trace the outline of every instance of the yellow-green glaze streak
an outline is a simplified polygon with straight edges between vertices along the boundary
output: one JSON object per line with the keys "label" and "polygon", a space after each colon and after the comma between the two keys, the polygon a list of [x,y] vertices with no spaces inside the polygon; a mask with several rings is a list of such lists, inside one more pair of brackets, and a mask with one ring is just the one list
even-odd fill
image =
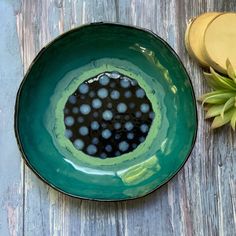
{"label": "yellow-green glaze streak", "polygon": [[125,170],[119,171],[117,173],[118,175],[126,185],[131,185],[136,184],[143,181],[147,179],[156,172],[160,170],[161,168],[158,161],[158,157],[154,155],[145,161],[140,163]]}

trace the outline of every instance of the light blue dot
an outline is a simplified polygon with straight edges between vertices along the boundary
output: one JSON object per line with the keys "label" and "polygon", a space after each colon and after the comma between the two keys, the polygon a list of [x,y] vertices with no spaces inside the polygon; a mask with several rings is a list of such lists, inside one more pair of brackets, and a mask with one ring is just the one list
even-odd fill
{"label": "light blue dot", "polygon": [[72,95],[69,97],[69,101],[71,104],[75,104],[77,101],[77,100],[76,96]]}
{"label": "light blue dot", "polygon": [[121,128],[121,124],[117,122],[117,123],[114,124],[114,128],[116,129],[120,129]]}
{"label": "light blue dot", "polygon": [[140,137],[139,140],[141,143],[145,140],[145,137]]}
{"label": "light blue dot", "polygon": [[134,126],[133,123],[129,121],[130,122],[126,122],[125,124],[125,128],[129,131],[132,130]]}
{"label": "light blue dot", "polygon": [[97,151],[97,147],[95,145],[91,144],[89,145],[88,145],[87,149],[86,149],[88,154],[91,155],[95,154]]}
{"label": "light blue dot", "polygon": [[91,124],[91,129],[96,130],[98,130],[100,126],[98,122],[97,121],[93,121]]}
{"label": "light blue dot", "polygon": [[119,113],[123,113],[126,112],[127,108],[127,105],[124,103],[120,103],[117,105],[117,109]]}
{"label": "light blue dot", "polygon": [[73,135],[73,134],[71,130],[67,129],[65,131],[65,135],[69,140]]}
{"label": "light blue dot", "polygon": [[137,84],[137,81],[135,80],[131,80],[131,84],[134,86],[138,85]]}
{"label": "light blue dot", "polygon": [[141,103],[140,109],[143,113],[147,113],[148,112],[150,108],[148,104],[144,103],[142,105]]}
{"label": "light blue dot", "polygon": [[72,126],[74,123],[74,118],[72,116],[68,116],[65,118],[65,122],[66,126]]}
{"label": "light blue dot", "polygon": [[155,113],[154,112],[150,112],[149,115],[150,119],[154,119],[155,115]]}
{"label": "light blue dot", "polygon": [[127,136],[128,139],[131,140],[134,138],[134,134],[132,133],[128,133]]}
{"label": "light blue dot", "polygon": [[106,139],[110,138],[112,133],[111,132],[109,129],[106,129],[102,131],[102,136],[105,140]]}
{"label": "light blue dot", "polygon": [[77,121],[80,123],[84,122],[84,118],[83,117],[79,117],[78,116]]}
{"label": "light blue dot", "polygon": [[104,111],[102,115],[104,120],[108,120],[107,121],[112,119],[113,117],[113,115],[111,111],[109,110],[105,110],[107,111]]}
{"label": "light blue dot", "polygon": [[82,140],[78,139],[77,138],[74,142],[74,146],[78,149],[80,150],[83,149],[84,145],[84,142]]}
{"label": "light blue dot", "polygon": [[140,130],[144,133],[148,132],[149,129],[148,125],[144,124],[143,123],[140,127]]}
{"label": "light blue dot", "polygon": [[136,142],[135,144],[134,142],[132,145],[133,148],[136,148],[137,146]]}
{"label": "light blue dot", "polygon": [[119,150],[123,152],[127,151],[129,147],[129,144],[125,141],[121,141],[123,142],[119,143]]}
{"label": "light blue dot", "polygon": [[88,135],[89,130],[88,129],[86,126],[83,126],[79,128],[79,133],[83,136]]}
{"label": "light blue dot", "polygon": [[92,103],[92,107],[96,109],[100,108],[102,105],[102,103],[100,99],[96,98],[97,99],[93,99]]}
{"label": "light blue dot", "polygon": [[106,144],[105,149],[107,152],[111,152],[112,150],[112,146],[111,145],[107,145]]}
{"label": "light blue dot", "polygon": [[120,95],[119,91],[115,90],[113,90],[110,95],[112,99],[113,99],[116,100],[114,99],[119,99]]}
{"label": "light blue dot", "polygon": [[79,112],[79,109],[76,107],[73,107],[72,111],[75,115],[76,114]]}
{"label": "light blue dot", "polygon": [[99,143],[99,139],[95,137],[92,139],[92,143],[94,144],[98,144]]}
{"label": "light blue dot", "polygon": [[86,104],[82,104],[80,107],[80,112],[85,115],[89,114],[91,110],[90,106]]}
{"label": "light blue dot", "polygon": [[135,116],[138,118],[140,118],[142,115],[143,114],[139,111],[135,113]]}
{"label": "light blue dot", "polygon": [[98,90],[98,96],[103,99],[104,97],[105,99],[108,95],[108,91],[106,90],[108,89],[102,88]]}
{"label": "light blue dot", "polygon": [[96,137],[95,136],[92,140],[93,145],[94,144],[98,144],[99,143],[99,139]]}
{"label": "light blue dot", "polygon": [[124,95],[126,98],[130,98],[132,95],[131,91],[126,91],[124,94]]}
{"label": "light blue dot", "polygon": [[116,153],[115,151],[115,156],[119,156],[121,154],[118,150]]}
{"label": "light blue dot", "polygon": [[108,84],[109,82],[109,77],[106,75],[102,75],[99,79],[99,83],[104,86]]}
{"label": "light blue dot", "polygon": [[65,108],[64,111],[65,114],[68,114],[69,113],[69,109]]}
{"label": "light blue dot", "polygon": [[114,79],[118,79],[120,76],[121,75],[117,72],[112,72],[110,75],[110,77]]}
{"label": "light blue dot", "polygon": [[126,88],[128,88],[130,85],[130,81],[127,79],[121,79],[120,81],[121,87]]}
{"label": "light blue dot", "polygon": [[100,156],[102,158],[106,158],[107,156],[107,154],[105,153],[101,153]]}
{"label": "light blue dot", "polygon": [[139,98],[143,98],[145,95],[145,91],[142,89],[140,88],[136,90],[136,96]]}
{"label": "light blue dot", "polygon": [[87,84],[81,84],[79,87],[79,92],[83,94],[86,94],[88,92],[89,88]]}

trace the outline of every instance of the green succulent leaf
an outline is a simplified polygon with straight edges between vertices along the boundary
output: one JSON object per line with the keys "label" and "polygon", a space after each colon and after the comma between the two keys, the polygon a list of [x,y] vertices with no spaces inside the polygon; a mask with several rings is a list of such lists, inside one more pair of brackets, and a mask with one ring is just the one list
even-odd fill
{"label": "green succulent leaf", "polygon": [[225,77],[221,75],[216,72],[215,72],[213,68],[210,68],[211,73],[212,77],[218,85],[220,87],[223,89],[233,90],[236,91],[236,85],[232,79]]}
{"label": "green succulent leaf", "polygon": [[234,109],[234,112],[231,119],[230,124],[233,130],[235,131],[236,123],[236,109]]}
{"label": "green succulent leaf", "polygon": [[231,97],[225,104],[221,112],[221,115],[222,119],[224,116],[224,112],[230,108],[234,106],[235,102],[235,97]]}
{"label": "green succulent leaf", "polygon": [[233,109],[231,109],[225,113],[224,117],[222,119],[222,116],[218,115],[220,116],[215,117],[212,123],[211,128],[214,129],[218,128],[226,124],[230,121],[231,121],[232,115],[233,115],[235,111],[234,107]]}
{"label": "green succulent leaf", "polygon": [[223,91],[217,90],[219,91],[214,91],[206,94],[202,96],[202,97],[198,99],[201,101],[202,101],[202,105],[206,104],[204,103],[213,104],[223,104],[229,99],[233,96],[235,95],[235,93]]}
{"label": "green succulent leaf", "polygon": [[220,94],[229,92],[226,90],[214,90],[216,91],[212,91],[204,94],[200,97],[198,99],[199,101],[203,101],[205,99],[210,96]]}
{"label": "green succulent leaf", "polygon": [[210,73],[204,73],[206,80],[207,84],[214,90],[201,96],[198,100],[201,101],[206,113],[205,119],[214,118],[212,124],[211,128],[214,129],[222,126],[229,123],[234,131],[236,128],[236,71],[233,67],[230,61],[228,59],[226,61],[228,77],[222,75],[217,72],[212,68],[210,68]]}
{"label": "green succulent leaf", "polygon": [[220,115],[224,106],[225,105],[212,105],[207,111],[205,118],[207,119]]}
{"label": "green succulent leaf", "polygon": [[227,69],[227,73],[229,77],[233,79],[236,84],[236,69],[235,71],[229,59],[227,57],[226,63]]}
{"label": "green succulent leaf", "polygon": [[222,89],[218,82],[213,78],[212,74],[204,72],[204,75],[207,83],[209,87],[210,87],[217,90],[218,89]]}

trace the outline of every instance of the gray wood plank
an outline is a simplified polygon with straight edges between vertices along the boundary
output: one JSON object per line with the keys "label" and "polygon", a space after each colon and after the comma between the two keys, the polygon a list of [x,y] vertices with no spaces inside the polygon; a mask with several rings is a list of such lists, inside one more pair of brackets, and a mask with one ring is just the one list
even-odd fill
{"label": "gray wood plank", "polygon": [[[131,201],[115,203],[100,203],[73,199],[57,192],[46,185],[36,178],[28,168],[25,169],[25,186],[24,235],[108,235],[187,235],[235,235],[236,229],[236,176],[235,172],[236,166],[236,144],[235,135],[228,127],[214,132],[210,131],[208,123],[204,121],[203,110],[198,106],[199,116],[199,130],[196,145],[192,154],[184,167],[173,180],[147,197]],[[204,81],[201,68],[193,61],[189,57],[184,47],[183,38],[188,19],[205,11],[236,10],[236,6],[233,1],[222,0],[218,1],[208,0],[193,1],[181,0],[170,0],[166,1],[156,0],[112,0],[66,1],[55,0],[35,1],[23,0],[21,11],[17,21],[21,44],[21,50],[25,71],[36,54],[47,42],[59,34],[83,23],[94,21],[114,21],[141,26],[152,30],[169,42],[172,47],[176,50],[185,65],[193,83],[197,97],[208,89]]]}
{"label": "gray wood plank", "polygon": [[[25,217],[24,235],[76,235],[81,233],[81,235],[94,235],[95,231],[98,235],[116,235],[117,230],[115,226],[115,210],[113,202],[109,205],[99,204],[73,199],[57,192],[43,183],[26,167],[25,172],[25,207],[24,211]],[[32,5],[32,1],[23,1],[22,10],[22,18],[17,28],[24,30],[21,39],[24,65],[26,70],[38,51],[49,41],[61,33],[83,23],[87,23],[93,21],[114,21],[115,17],[111,8],[115,9],[114,4],[108,1],[67,1],[63,2],[59,1],[43,1],[35,1]],[[110,13],[105,10],[111,9]]]}
{"label": "gray wood plank", "polygon": [[[236,154],[234,146],[235,146],[235,142],[232,138],[232,132],[228,127],[214,132],[210,131],[209,124],[203,120],[203,111],[199,106],[199,127],[198,138],[192,158],[187,164],[184,170],[186,174],[185,185],[189,195],[190,217],[192,220],[193,231],[195,235],[234,235],[236,231],[235,226],[235,213],[235,209],[231,202],[233,198],[229,191],[222,191],[222,185],[225,189],[230,184],[226,182],[232,181],[235,184],[235,171],[233,175],[232,170],[236,168],[235,163],[235,158]],[[212,1],[203,2],[197,6],[193,1],[189,1],[185,8],[179,8],[182,13],[181,15],[186,15],[185,20],[206,11],[235,10],[235,7],[228,5],[229,1],[218,1],[210,2]],[[197,96],[208,90],[207,89],[201,69],[190,59],[184,51],[180,51],[178,52],[186,65],[192,79]],[[180,48],[183,48],[183,31],[179,28],[180,36]],[[225,165],[222,165],[221,158],[226,160]],[[230,175],[230,178],[225,178],[224,175]]]}
{"label": "gray wood plank", "polygon": [[23,166],[15,139],[13,126],[14,126],[13,116],[16,91],[22,78],[23,72],[23,68],[20,56],[20,50],[16,25],[17,13],[20,6],[18,1],[13,2],[2,0],[4,1],[0,1],[0,50],[1,48],[0,55],[0,147],[1,151],[0,156],[0,235],[8,236],[9,235],[23,235]]}

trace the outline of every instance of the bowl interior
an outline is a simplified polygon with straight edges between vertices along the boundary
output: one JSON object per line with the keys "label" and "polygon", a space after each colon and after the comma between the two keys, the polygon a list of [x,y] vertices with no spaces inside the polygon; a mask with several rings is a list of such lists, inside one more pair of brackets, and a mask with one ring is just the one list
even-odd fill
{"label": "bowl interior", "polygon": [[[70,31],[60,36],[41,51],[32,64],[18,92],[16,108],[16,130],[18,142],[27,162],[36,173],[49,184],[66,193],[78,197],[102,200],[119,200],[139,197],[148,193],[163,184],[176,174],[185,162],[192,149],[195,139],[197,126],[196,105],[193,90],[188,76],[180,60],[169,46],[153,33],[133,27],[115,24],[90,24]],[[48,112],[50,105],[62,96],[63,91],[67,89],[69,80],[74,76],[78,76],[84,72],[89,73],[97,68],[110,69],[113,67],[142,78],[149,87],[155,89],[155,96],[160,115],[160,123],[158,127],[153,127],[149,132],[155,134],[155,147],[150,148],[150,151],[141,155],[137,158],[118,162],[123,156],[110,160],[106,166],[102,162],[90,157],[88,162],[81,162],[77,159],[68,157],[56,147],[55,141],[48,130],[47,126],[55,121],[54,115]]]}

